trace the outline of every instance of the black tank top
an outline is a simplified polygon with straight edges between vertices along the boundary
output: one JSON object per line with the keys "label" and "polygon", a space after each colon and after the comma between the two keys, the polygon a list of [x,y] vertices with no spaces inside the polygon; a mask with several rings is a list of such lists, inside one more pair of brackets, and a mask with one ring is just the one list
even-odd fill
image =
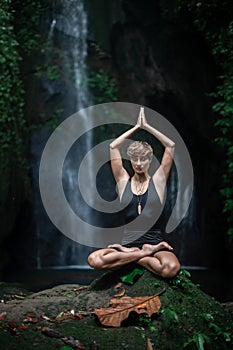
{"label": "black tank top", "polygon": [[[139,196],[133,193],[131,189],[131,178],[127,183],[121,199],[121,204],[124,208],[123,213],[124,219],[124,223],[127,224],[131,223],[130,226],[130,230],[144,230],[145,226],[149,226],[151,228],[159,228],[159,218],[161,214],[163,207],[155,187],[152,179],[149,180],[148,189],[143,195]],[[138,205],[139,199],[141,205],[142,211],[139,216],[138,209]],[[135,221],[135,225],[131,224]]]}

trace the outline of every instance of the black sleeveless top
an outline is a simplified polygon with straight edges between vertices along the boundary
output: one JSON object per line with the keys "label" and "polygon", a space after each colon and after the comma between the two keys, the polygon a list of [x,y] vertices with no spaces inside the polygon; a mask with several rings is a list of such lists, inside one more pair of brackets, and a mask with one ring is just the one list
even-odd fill
{"label": "black sleeveless top", "polygon": [[[139,196],[133,193],[131,187],[131,178],[127,183],[121,199],[121,206],[125,207],[123,208],[124,226],[124,231],[123,244],[136,239],[142,236],[145,232],[149,232],[156,231],[160,228],[159,218],[161,214],[163,207],[155,187],[152,179],[149,180],[148,189],[144,194]],[[138,209],[138,205],[139,199],[141,205],[142,211],[139,216]]]}

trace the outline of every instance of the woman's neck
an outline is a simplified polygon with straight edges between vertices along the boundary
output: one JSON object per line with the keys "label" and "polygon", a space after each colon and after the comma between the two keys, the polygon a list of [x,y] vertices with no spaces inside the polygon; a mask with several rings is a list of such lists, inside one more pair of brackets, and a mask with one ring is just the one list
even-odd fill
{"label": "woman's neck", "polygon": [[133,177],[134,181],[142,183],[147,181],[151,178],[150,177],[148,173],[139,174],[135,173]]}

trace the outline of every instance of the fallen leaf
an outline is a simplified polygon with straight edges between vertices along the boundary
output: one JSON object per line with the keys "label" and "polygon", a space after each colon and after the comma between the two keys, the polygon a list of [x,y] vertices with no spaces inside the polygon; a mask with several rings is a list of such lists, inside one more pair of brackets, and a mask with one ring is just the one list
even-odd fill
{"label": "fallen leaf", "polygon": [[19,295],[15,294],[14,296],[13,294],[13,298],[22,300],[23,298],[24,300],[26,295],[25,294]]}
{"label": "fallen leaf", "polygon": [[150,338],[147,338],[147,350],[153,350],[153,348]]}
{"label": "fallen leaf", "polygon": [[123,285],[121,284],[123,283],[119,282],[115,285],[114,289],[118,289]]}
{"label": "fallen leaf", "polygon": [[73,339],[75,338],[69,337],[64,337],[66,338],[62,338],[63,342],[67,345],[71,347],[75,350],[85,350],[85,348],[83,344],[78,340]]}
{"label": "fallen leaf", "polygon": [[121,296],[125,295],[126,291],[124,288],[122,289],[115,294],[114,297],[123,297]]}
{"label": "fallen leaf", "polygon": [[31,318],[36,318],[37,316],[35,314],[28,312],[25,314],[26,317]]}
{"label": "fallen leaf", "polygon": [[0,321],[6,320],[5,319],[7,315],[7,312],[2,312],[0,315]]}
{"label": "fallen leaf", "polygon": [[60,322],[68,319],[79,320],[83,318],[83,316],[81,314],[73,312],[75,311],[73,310],[69,311],[71,312],[61,312],[56,316],[55,321]]}
{"label": "fallen leaf", "polygon": [[95,309],[94,312],[97,316],[99,320],[102,324],[106,326],[119,327],[122,321],[128,317],[131,311],[134,311],[139,314],[146,313],[149,317],[160,309],[161,305],[160,299],[157,294],[153,296],[141,296],[132,298],[128,296],[125,296],[120,299],[114,298],[110,300],[110,307],[108,308]]}
{"label": "fallen leaf", "polygon": [[[74,317],[74,320],[79,320],[83,319],[84,316],[82,315],[86,315],[84,313],[82,314],[78,312],[79,313],[75,313],[73,317]],[[90,315],[89,313],[88,317]]]}
{"label": "fallen leaf", "polygon": [[47,327],[43,327],[41,331],[43,334],[49,337],[54,338],[62,338],[62,335],[57,331],[51,328]]}
{"label": "fallen leaf", "polygon": [[29,327],[25,325],[21,325],[20,324],[19,329],[27,329]]}
{"label": "fallen leaf", "polygon": [[25,323],[29,323],[34,324],[38,322],[38,319],[29,317],[26,318],[22,321]]}
{"label": "fallen leaf", "polygon": [[17,321],[13,320],[10,320],[7,324],[7,330],[13,335],[18,335],[19,333],[17,327],[18,329],[18,325]]}
{"label": "fallen leaf", "polygon": [[54,322],[54,320],[53,320],[45,315],[46,314],[42,314],[41,313],[40,318],[47,321]]}

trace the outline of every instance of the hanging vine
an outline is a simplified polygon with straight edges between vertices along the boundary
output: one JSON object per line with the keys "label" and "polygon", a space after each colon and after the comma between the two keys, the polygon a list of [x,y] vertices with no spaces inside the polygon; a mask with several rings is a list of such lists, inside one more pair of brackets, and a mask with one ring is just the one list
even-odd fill
{"label": "hanging vine", "polygon": [[38,31],[39,20],[42,8],[40,1],[32,1],[26,0],[22,7],[22,2],[15,0],[2,0],[0,11],[0,61],[1,65],[0,78],[1,82],[0,91],[0,188],[2,196],[3,205],[9,190],[9,186],[11,186],[17,174],[19,181],[27,182],[27,173],[28,169],[27,154],[27,139],[29,128],[25,118],[24,108],[25,106],[24,83],[21,75],[21,64],[23,55],[30,55],[38,45],[39,36]]}
{"label": "hanging vine", "polygon": [[24,93],[23,84],[20,75],[20,64],[21,58],[18,51],[19,44],[16,39],[13,26],[14,16],[11,6],[11,0],[2,0],[0,11],[0,20],[1,24],[0,29],[0,57],[1,69],[0,78],[1,82],[0,91],[0,151],[1,187],[1,191],[6,191],[9,183],[12,171],[25,169],[26,165],[24,137],[25,137],[26,127],[23,110],[24,106]]}

